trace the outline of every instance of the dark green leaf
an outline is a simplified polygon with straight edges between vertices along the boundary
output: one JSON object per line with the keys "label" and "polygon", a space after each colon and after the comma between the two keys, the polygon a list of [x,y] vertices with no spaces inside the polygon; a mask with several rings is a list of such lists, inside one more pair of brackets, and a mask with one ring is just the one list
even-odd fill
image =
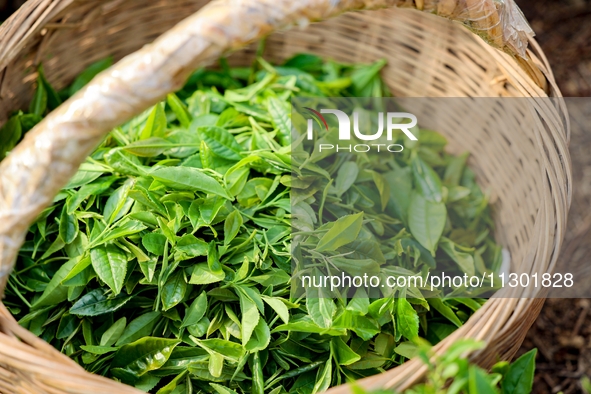
{"label": "dark green leaf", "polygon": [[198,323],[205,314],[208,306],[206,293],[202,292],[192,303],[186,311],[181,327],[186,327]]}
{"label": "dark green leaf", "polygon": [[71,307],[69,312],[74,315],[81,316],[96,316],[116,311],[126,304],[126,303],[134,297],[121,295],[113,298],[109,298],[108,299],[103,289],[95,289],[82,297]]}
{"label": "dark green leaf", "polygon": [[170,276],[170,277],[165,284],[162,289],[162,300],[163,310],[167,310],[179,304],[183,299],[185,295],[187,288],[187,284],[185,276],[184,271],[180,270]]}

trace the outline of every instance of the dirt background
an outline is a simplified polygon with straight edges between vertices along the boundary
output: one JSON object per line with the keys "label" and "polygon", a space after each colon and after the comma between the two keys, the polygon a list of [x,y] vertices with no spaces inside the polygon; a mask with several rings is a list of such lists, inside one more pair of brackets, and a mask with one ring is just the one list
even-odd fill
{"label": "dirt background", "polygon": [[[539,317],[529,332],[520,352],[525,352],[535,347],[539,348],[534,388],[534,394],[557,393],[583,393],[579,380],[584,376],[591,376],[591,299],[548,299]],[[516,0],[531,24],[543,49],[551,64],[558,84],[564,96],[579,97],[591,95],[591,0]],[[591,201],[591,156],[588,148],[591,144],[591,134],[582,132],[574,127],[571,139],[571,152],[573,164],[574,186],[573,203],[569,217],[569,230],[566,237],[561,258],[586,263],[591,252],[591,214],[589,208]],[[25,0],[0,0],[0,21],[9,16]]]}
{"label": "dirt background", "polygon": [[[529,332],[520,352],[524,352],[534,347],[538,347],[537,367],[533,392],[537,394],[553,393],[583,393],[579,380],[584,376],[591,377],[591,299],[548,299],[539,317]],[[516,0],[531,24],[554,72],[558,84],[564,96],[581,97],[591,95],[591,0]],[[588,264],[591,247],[591,215],[589,211],[591,192],[591,156],[589,150],[591,135],[574,126],[571,138],[571,152],[573,168],[573,201],[569,217],[569,228],[562,251],[561,259],[575,260],[577,264]],[[585,116],[576,116],[584,121]]]}

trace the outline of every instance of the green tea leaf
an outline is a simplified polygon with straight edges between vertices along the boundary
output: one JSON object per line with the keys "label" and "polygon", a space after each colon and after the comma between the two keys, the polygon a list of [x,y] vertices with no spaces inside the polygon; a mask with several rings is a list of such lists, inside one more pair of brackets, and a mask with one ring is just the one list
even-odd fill
{"label": "green tea leaf", "polygon": [[78,234],[79,229],[78,220],[75,215],[70,214],[69,215],[65,204],[60,217],[59,233],[62,240],[67,244],[71,244],[76,238]]}
{"label": "green tea leaf", "polygon": [[186,107],[184,103],[173,93],[172,93],[167,96],[167,102],[170,107],[176,116],[179,122],[183,128],[188,128],[191,123],[191,116]]}
{"label": "green tea leaf", "polygon": [[120,295],[113,298],[107,298],[104,291],[101,289],[95,289],[82,297],[75,303],[72,306],[69,311],[71,314],[79,316],[96,316],[116,311],[126,304],[134,296],[126,296]]}
{"label": "green tea leaf", "polygon": [[319,298],[318,293],[316,293],[316,298],[311,294],[307,295],[306,305],[310,316],[317,325],[322,328],[327,328],[331,327],[334,316],[336,312],[336,306],[331,298]]}
{"label": "green tea leaf", "polygon": [[242,315],[242,343],[244,347],[250,339],[259,321],[260,317],[256,304],[247,296],[241,291],[237,291],[240,299],[240,308]]}
{"label": "green tea leaf", "polygon": [[269,305],[277,314],[285,324],[289,323],[289,312],[287,307],[283,301],[279,298],[275,298],[266,296],[262,296],[263,301]]}
{"label": "green tea leaf", "polygon": [[325,251],[332,251],[337,249],[342,246],[352,242],[356,239],[361,229],[363,218],[363,212],[361,212],[356,214],[344,216],[338,219],[330,229],[330,230],[323,235],[315,249],[320,252]]}
{"label": "green tea leaf", "polygon": [[185,327],[196,324],[202,319],[206,312],[208,307],[207,296],[205,292],[202,292],[192,303],[186,311],[181,327]]}
{"label": "green tea leaf", "polygon": [[147,140],[151,137],[163,137],[166,127],[167,121],[165,113],[163,106],[160,103],[154,106],[146,122],[145,126],[141,132],[139,138],[141,140]]}
{"label": "green tea leaf", "polygon": [[20,140],[23,132],[19,115],[12,115],[6,123],[0,130],[0,160],[4,159],[7,153],[13,149]]}
{"label": "green tea leaf", "polygon": [[270,342],[271,337],[269,327],[265,321],[262,317],[258,322],[253,331],[252,335],[249,340],[245,345],[245,349],[250,352],[259,351],[266,349]]}
{"label": "green tea leaf", "polygon": [[116,346],[121,346],[138,340],[144,337],[152,335],[154,328],[161,316],[160,312],[154,311],[145,313],[131,321],[125,328],[121,335],[116,342]]}
{"label": "green tea leaf", "polygon": [[283,145],[287,145],[291,139],[291,120],[288,112],[285,108],[284,103],[276,97],[269,97],[267,101],[267,109],[271,117],[273,125],[278,131],[278,137],[280,141]]}
{"label": "green tea leaf", "polygon": [[81,89],[87,84],[98,74],[112,65],[113,59],[110,57],[105,59],[97,61],[86,68],[83,72],[79,74],[72,84],[69,89],[69,96],[73,96],[75,93]]}
{"label": "green tea leaf", "polygon": [[58,94],[53,87],[47,80],[45,76],[44,70],[42,65],[39,65],[38,70],[38,77],[40,81],[43,85],[45,90],[47,93],[47,105],[50,110],[55,110],[60,104],[61,106],[62,101]]}
{"label": "green tea leaf", "polygon": [[491,380],[487,375],[485,371],[475,366],[469,366],[469,373],[468,394],[495,394],[498,392],[495,387]]}
{"label": "green tea leaf", "polygon": [[537,349],[532,349],[521,356],[510,365],[501,383],[502,393],[505,394],[514,394],[529,393],[532,391],[535,368],[535,360]]}
{"label": "green tea leaf", "polygon": [[81,345],[80,348],[85,351],[94,354],[98,355],[102,355],[114,352],[118,350],[118,347],[104,346],[95,346]]}
{"label": "green tea leaf", "polygon": [[340,196],[346,192],[355,182],[357,178],[359,171],[357,164],[353,161],[347,161],[341,165],[338,171],[335,181],[335,187],[337,196]]}
{"label": "green tea leaf", "polygon": [[191,284],[209,284],[218,282],[224,280],[225,276],[225,272],[217,272],[211,271],[207,263],[205,263],[195,265],[189,282]]}
{"label": "green tea leaf", "polygon": [[156,167],[150,171],[150,175],[159,182],[176,190],[199,191],[218,195],[229,200],[233,199],[220,183],[210,176],[195,168],[185,167]]}
{"label": "green tea leaf", "polygon": [[441,299],[437,298],[432,298],[428,300],[429,305],[439,312],[442,315],[458,327],[461,327],[462,323],[457,316],[450,307],[445,304]]}
{"label": "green tea leaf", "polygon": [[185,296],[187,288],[187,284],[185,276],[182,270],[172,274],[165,284],[162,289],[162,300],[163,310],[168,310],[177,305],[182,301]]}
{"label": "green tea leaf", "polygon": [[168,141],[160,137],[154,136],[137,141],[127,145],[123,148],[125,151],[136,156],[143,157],[155,157],[160,155],[168,149],[169,149],[172,144]]}
{"label": "green tea leaf", "polygon": [[446,220],[447,213],[446,208],[444,203],[436,203],[428,200],[418,193],[413,193],[409,207],[408,213],[409,227],[412,234],[422,246],[426,248],[434,257],[437,244],[443,232]]}
{"label": "green tea leaf", "polygon": [[149,252],[158,256],[163,256],[164,252],[165,245],[167,241],[165,235],[158,233],[147,233],[142,238],[142,244],[146,249]]}
{"label": "green tea leaf", "polygon": [[156,370],[164,365],[170,356],[175,347],[181,342],[177,340],[150,337],[146,337],[122,347],[118,350],[113,359],[111,366],[113,374],[124,381],[129,382],[140,377],[150,371]]}
{"label": "green tea leaf", "polygon": [[230,361],[234,362],[238,362],[242,357],[245,353],[244,349],[240,344],[233,342],[221,339],[209,339],[201,340],[197,339],[196,342],[198,345],[208,350],[218,353],[224,358]]}
{"label": "green tea leaf", "polygon": [[411,166],[415,183],[419,191],[425,199],[431,202],[440,203],[442,200],[442,187],[440,178],[434,170],[423,161],[420,157],[416,156],[411,162]]}
{"label": "green tea leaf", "polygon": [[353,351],[343,340],[341,337],[337,337],[331,339],[331,349],[336,361],[340,365],[349,365],[360,360],[361,356]]}
{"label": "green tea leaf", "polygon": [[233,135],[223,128],[215,126],[207,126],[203,127],[198,127],[197,132],[199,136],[207,145],[214,154],[222,158],[230,160],[240,160],[242,157],[241,153],[243,149],[236,141]]}
{"label": "green tea leaf", "polygon": [[124,283],[127,270],[127,258],[123,252],[119,248],[112,244],[108,244],[99,246],[91,250],[90,253],[92,265],[99,278],[108,285],[115,294],[119,294],[120,293]]}
{"label": "green tea leaf", "polygon": [[100,346],[109,347],[115,344],[119,339],[123,333],[125,329],[127,322],[126,317],[123,317],[118,320],[106,331],[103,334],[100,341]]}
{"label": "green tea leaf", "polygon": [[444,252],[458,265],[461,270],[471,276],[475,276],[475,266],[473,256],[470,254],[461,250],[461,246],[457,245],[447,238],[442,237],[439,243],[439,245]]}
{"label": "green tea leaf", "polygon": [[45,306],[52,305],[56,305],[67,299],[68,288],[64,286],[61,283],[68,274],[76,265],[79,261],[79,259],[70,259],[64,265],[63,264],[53,276],[41,295],[32,305],[32,309],[38,309]]}
{"label": "green tea leaf", "polygon": [[396,302],[396,325],[397,331],[404,337],[408,339],[412,340],[418,337],[419,323],[419,317],[416,311],[412,306],[407,300],[406,298],[399,298]]}
{"label": "green tea leaf", "polygon": [[201,240],[190,234],[186,234],[179,238],[176,244],[177,253],[175,256],[179,259],[186,259],[195,257],[200,256],[206,256],[208,249],[208,245],[205,241]]}
{"label": "green tea leaf", "polygon": [[236,236],[239,232],[242,225],[243,225],[243,221],[241,213],[237,210],[233,210],[226,219],[224,223],[224,245],[228,245]]}
{"label": "green tea leaf", "polygon": [[36,115],[41,116],[44,114],[47,108],[47,104],[48,98],[46,88],[40,76],[37,76],[37,87],[29,108],[29,112]]}
{"label": "green tea leaf", "polygon": [[316,378],[316,382],[313,388],[312,392],[313,394],[327,390],[329,388],[332,381],[332,360],[329,359],[325,364],[323,368],[318,371]]}

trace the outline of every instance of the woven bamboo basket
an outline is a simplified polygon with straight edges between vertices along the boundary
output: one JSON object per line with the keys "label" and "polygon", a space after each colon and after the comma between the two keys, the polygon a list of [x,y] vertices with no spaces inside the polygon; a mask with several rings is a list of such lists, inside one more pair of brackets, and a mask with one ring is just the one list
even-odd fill
{"label": "woven bamboo basket", "polygon": [[[162,99],[167,93],[180,87],[193,69],[208,64],[232,50],[231,64],[249,65],[255,53],[251,43],[268,34],[266,56],[277,62],[299,52],[310,52],[345,62],[369,62],[383,57],[389,61],[382,75],[396,96],[463,97],[524,97],[535,110],[533,124],[525,124],[518,111],[504,121],[508,130],[518,130],[520,146],[511,148],[506,136],[481,130],[469,134],[447,135],[452,150],[486,141],[486,148],[473,153],[470,165],[475,169],[481,183],[496,191],[495,215],[501,243],[511,251],[513,265],[520,267],[521,272],[549,272],[555,264],[563,237],[571,192],[567,114],[546,59],[517,18],[511,19],[512,1],[484,0],[215,0],[30,0],[0,28],[0,123],[4,122],[11,111],[27,106],[33,94],[37,63],[43,62],[49,82],[61,89],[89,64],[112,54],[118,62],[27,134],[25,139],[0,165],[0,293],[15,261],[28,227],[108,131]],[[0,393],[139,393],[132,388],[87,372],[64,355],[19,326],[0,303]],[[487,302],[468,322],[434,349],[441,353],[455,340],[463,336],[487,341],[487,348],[472,357],[484,367],[513,356],[543,305],[542,295],[515,289]],[[416,359],[399,367],[358,383],[367,388],[405,388],[423,378],[426,368]],[[485,109],[479,114],[484,124],[502,115]],[[351,392],[348,386],[331,389],[333,394]],[[344,13],[369,8],[376,10]],[[299,28],[285,31],[296,24]]]}

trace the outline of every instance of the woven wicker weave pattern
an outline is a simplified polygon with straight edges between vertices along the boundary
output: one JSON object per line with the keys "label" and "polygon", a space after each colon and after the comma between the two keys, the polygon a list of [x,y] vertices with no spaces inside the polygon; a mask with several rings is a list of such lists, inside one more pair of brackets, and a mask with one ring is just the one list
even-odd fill
{"label": "woven wicker weave pattern", "polygon": [[[342,1],[337,9],[327,0],[310,1],[308,8],[297,2],[282,0],[217,2],[169,31],[178,22],[200,8],[208,1],[122,0],[108,1],[32,0],[0,29],[0,68],[7,66],[0,74],[0,121],[4,121],[11,110],[26,106],[32,95],[36,63],[43,62],[49,81],[59,88],[67,85],[87,64],[110,55],[120,60],[167,31],[167,35],[122,61],[53,113],[0,165],[0,270],[8,273],[30,222],[46,206],[108,130],[145,109],[182,84],[189,72],[200,65],[211,63],[228,49],[237,49],[276,28],[326,18],[347,9],[407,5],[443,13],[460,5],[481,4],[480,8],[469,7],[473,18],[487,32],[489,41],[501,45],[497,9],[492,1],[433,1],[357,0]],[[484,120],[504,121],[509,129],[524,130],[516,139],[519,149],[507,158],[507,142],[500,136],[481,131],[468,135],[447,134],[451,150],[469,149],[476,154],[471,163],[481,183],[494,188],[500,241],[511,250],[514,263],[544,273],[554,264],[564,231],[570,198],[570,175],[566,113],[561,99],[551,104],[544,89],[547,82],[550,95],[560,97],[547,64],[532,40],[526,61],[490,47],[458,24],[424,13],[403,9],[391,9],[348,14],[303,28],[269,36],[266,55],[277,62],[297,52],[307,51],[349,62],[369,62],[383,57],[389,61],[382,75],[396,95],[446,97],[463,96],[526,97],[536,109],[535,123],[526,125],[518,110],[502,120],[493,109],[478,114]],[[0,393],[130,393],[138,391],[86,372],[79,366],[18,326],[3,307],[0,320]],[[514,291],[511,298],[491,300],[460,329],[436,348],[441,351],[460,335],[487,340],[489,346],[476,357],[484,366],[514,353],[542,306],[542,299],[519,299],[523,294]],[[415,359],[394,370],[363,381],[367,387],[404,387],[423,377],[424,367]],[[230,59],[231,64],[251,64],[253,47],[235,53]],[[449,11],[447,16],[459,18],[466,14]],[[487,141],[487,152],[482,151],[482,141]],[[345,386],[333,392],[348,392]]]}

